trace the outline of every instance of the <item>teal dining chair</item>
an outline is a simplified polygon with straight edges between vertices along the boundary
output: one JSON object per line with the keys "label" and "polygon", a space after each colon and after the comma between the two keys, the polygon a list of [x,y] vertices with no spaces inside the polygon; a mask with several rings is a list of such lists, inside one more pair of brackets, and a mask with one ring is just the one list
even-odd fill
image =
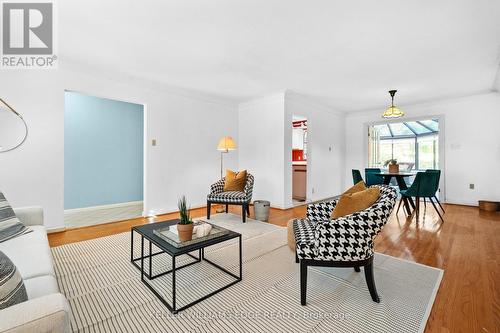
{"label": "teal dining chair", "polygon": [[[439,184],[440,180],[441,170],[435,169],[427,169],[426,172],[433,172],[437,174],[437,177],[435,187],[435,192],[433,193],[437,193],[439,189]],[[434,198],[437,202],[441,209],[444,215],[445,211],[442,205],[436,195],[434,195]]]}
{"label": "teal dining chair", "polygon": [[400,207],[404,197],[415,197],[416,201],[414,212],[418,219],[420,207],[420,198],[428,198],[431,203],[442,221],[444,222],[443,218],[433,200],[435,196],[436,190],[436,181],[439,177],[436,172],[418,172],[411,186],[406,190],[401,190],[400,193],[403,197],[400,201],[396,214],[399,212]]}
{"label": "teal dining chair", "polygon": [[360,182],[361,181],[363,181],[363,179],[359,170],[355,169],[352,169],[352,173],[353,181],[354,185]]}
{"label": "teal dining chair", "polygon": [[381,168],[365,168],[365,180],[366,186],[378,185],[382,185],[384,180],[384,178],[380,176],[376,175],[381,172]]}

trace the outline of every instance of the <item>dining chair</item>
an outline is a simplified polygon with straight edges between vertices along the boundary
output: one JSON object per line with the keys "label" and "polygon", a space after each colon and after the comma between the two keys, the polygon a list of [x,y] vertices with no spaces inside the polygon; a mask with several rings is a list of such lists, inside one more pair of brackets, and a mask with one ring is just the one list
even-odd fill
{"label": "dining chair", "polygon": [[366,186],[378,185],[382,185],[384,182],[384,178],[380,176],[376,175],[381,172],[381,168],[365,168],[365,180]]}
{"label": "dining chair", "polygon": [[359,170],[355,169],[352,169],[352,173],[353,181],[354,185],[360,182],[361,181],[363,181],[363,179]]}
{"label": "dining chair", "polygon": [[402,202],[405,197],[415,197],[415,208],[412,214],[416,214],[418,219],[420,207],[420,198],[428,198],[432,204],[440,218],[444,222],[443,218],[433,200],[435,196],[436,190],[436,179],[438,178],[438,174],[435,172],[418,172],[411,186],[406,190],[401,190],[400,193],[403,197],[400,201],[396,214],[398,213]]}
{"label": "dining chair", "polygon": [[[433,193],[437,193],[439,189],[439,184],[440,180],[441,170],[435,169],[427,169],[426,172],[433,172],[437,174],[437,177],[435,187],[435,192]],[[445,211],[437,196],[435,195],[434,194],[434,198],[437,202],[443,212],[444,215]]]}

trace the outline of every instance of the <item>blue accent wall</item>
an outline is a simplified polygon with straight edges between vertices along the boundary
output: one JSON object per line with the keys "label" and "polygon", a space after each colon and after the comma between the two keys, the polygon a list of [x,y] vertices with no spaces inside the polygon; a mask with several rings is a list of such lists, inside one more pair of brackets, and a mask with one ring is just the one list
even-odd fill
{"label": "blue accent wall", "polygon": [[142,105],[135,104],[95,97],[73,92],[65,92],[65,128],[64,167],[65,173],[64,188],[64,209],[70,209],[143,200],[143,163],[144,111]]}

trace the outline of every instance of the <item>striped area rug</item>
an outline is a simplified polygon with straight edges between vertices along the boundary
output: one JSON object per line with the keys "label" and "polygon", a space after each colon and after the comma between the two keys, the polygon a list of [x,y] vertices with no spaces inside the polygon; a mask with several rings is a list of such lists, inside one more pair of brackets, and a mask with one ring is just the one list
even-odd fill
{"label": "striped area rug", "polygon": [[[53,248],[55,267],[61,292],[66,295],[72,308],[71,327],[74,332],[336,332],[423,332],[442,275],[441,270],[378,254],[375,258],[375,277],[381,300],[379,304],[372,302],[362,273],[357,273],[352,269],[310,268],[308,278],[308,306],[300,306],[299,270],[292,253],[286,245],[286,229],[249,219],[244,225],[239,216],[228,214],[213,215],[212,222],[239,232],[243,235],[243,281],[173,316],[148,288],[141,283],[139,272],[130,262],[130,233],[124,233]],[[181,306],[230,282],[231,278],[208,264],[200,263],[185,268],[177,272],[177,301]],[[204,250],[206,257],[237,273],[238,251],[237,242],[231,241]],[[171,299],[171,277],[166,275],[153,280],[153,284],[167,299]],[[168,269],[171,261],[166,255],[157,255],[153,261],[153,273]],[[178,258],[177,266],[190,260],[188,256]]]}

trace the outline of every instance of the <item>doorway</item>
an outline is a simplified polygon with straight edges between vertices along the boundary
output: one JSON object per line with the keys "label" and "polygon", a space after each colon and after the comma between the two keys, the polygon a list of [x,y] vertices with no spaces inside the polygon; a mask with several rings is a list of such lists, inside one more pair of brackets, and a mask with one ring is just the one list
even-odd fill
{"label": "doorway", "polygon": [[93,96],[71,91],[65,91],[64,178],[64,220],[67,228],[72,228],[100,224],[141,217],[143,213],[144,181],[144,106],[142,105]]}
{"label": "doorway", "polygon": [[292,199],[293,205],[302,205],[307,199],[307,173],[308,163],[307,159],[308,155],[307,142],[308,133],[307,124],[307,118],[299,115],[292,115]]}

